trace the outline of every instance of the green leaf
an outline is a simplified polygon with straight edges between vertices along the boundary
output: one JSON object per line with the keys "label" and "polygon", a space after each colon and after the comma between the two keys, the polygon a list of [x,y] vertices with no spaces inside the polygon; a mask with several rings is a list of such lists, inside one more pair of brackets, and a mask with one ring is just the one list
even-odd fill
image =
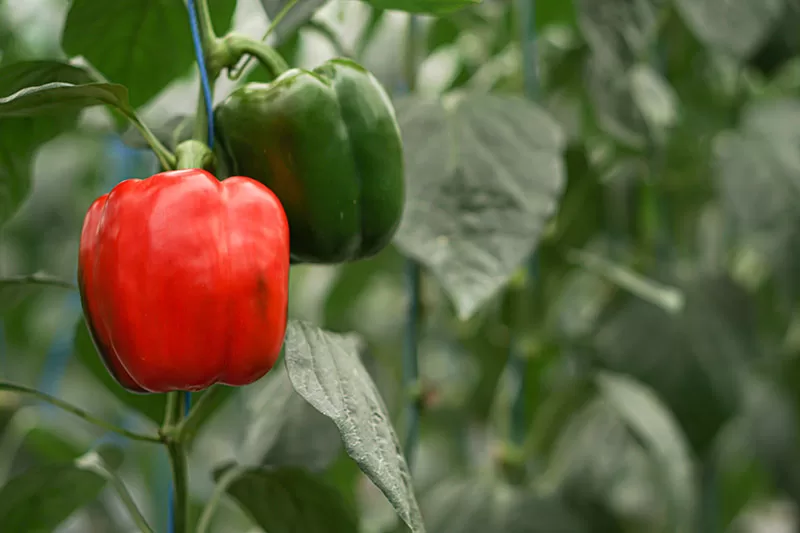
{"label": "green leaf", "polygon": [[277,366],[265,378],[245,389],[246,401],[245,436],[237,456],[239,463],[274,466],[302,466],[313,471],[323,471],[337,459],[342,447],[337,427],[331,420],[317,411],[293,389],[284,366]]}
{"label": "green leaf", "polygon": [[103,83],[90,83],[79,85],[61,82],[53,82],[42,85],[23,89],[5,98],[0,98],[0,117],[30,117],[64,109],[77,111],[82,108],[103,104],[111,105],[123,111],[130,112],[126,88],[122,85]]}
{"label": "green leaf", "polygon": [[[188,15],[185,3],[172,0],[116,0],[109,2],[102,0],[73,0],[67,17],[62,39],[62,45],[66,53],[72,56],[82,55],[109,80],[129,87],[131,105],[135,108],[146,103],[159,93],[172,81],[189,74],[194,58]],[[210,0],[210,6],[217,33],[224,34],[230,26],[236,4],[236,0]]]}
{"label": "green leaf", "polygon": [[475,533],[492,532],[515,533],[588,533],[590,528],[565,505],[556,499],[538,496],[530,489],[518,488],[486,480],[468,478],[442,481],[427,493],[423,505],[424,516],[431,530],[440,533]]}
{"label": "green leaf", "polygon": [[747,57],[756,50],[769,35],[785,10],[785,0],[676,0],[675,5],[678,12],[697,38],[708,46],[741,58]]}
{"label": "green leaf", "polygon": [[83,84],[95,82],[101,80],[94,79],[88,71],[80,67],[65,62],[48,60],[39,60],[37,61],[25,61],[8,64],[0,68],[0,96],[7,96],[26,88],[54,82],[77,84]]}
{"label": "green leaf", "polygon": [[285,345],[285,362],[291,382],[297,392],[316,409],[336,424],[348,454],[383,493],[413,533],[424,533],[425,529],[414,493],[410,473],[384,402],[359,357],[359,343],[354,336],[344,336],[324,331],[304,322],[292,321],[288,324]]}
{"label": "green leaf", "polygon": [[647,64],[637,64],[630,71],[631,94],[634,102],[641,113],[642,117],[647,124],[651,135],[661,143],[665,143],[667,130],[671,129],[676,123],[679,117],[679,100],[677,95],[666,79]]}
{"label": "green leaf", "polygon": [[83,453],[78,444],[69,440],[62,435],[54,431],[45,428],[37,427],[32,429],[25,436],[25,440],[23,445],[26,449],[35,453],[39,458],[50,461],[65,461],[72,460],[78,457]]}
{"label": "green leaf", "polygon": [[669,411],[650,389],[629,377],[608,373],[601,373],[597,378],[599,389],[604,398],[615,408],[632,432],[640,441],[653,461],[656,474],[661,486],[660,494],[665,497],[668,509],[666,514],[668,521],[665,531],[680,533],[689,533],[693,530],[696,518],[696,483],[690,451],[679,426]]}
{"label": "green leaf", "polygon": [[512,96],[454,93],[439,99],[411,96],[397,102],[398,119],[402,130],[406,156],[407,203],[403,220],[395,241],[404,253],[416,259],[432,271],[454,302],[460,319],[467,319],[504,286],[517,269],[535,249],[545,225],[556,211],[565,182],[563,158],[564,140],[560,129],[546,113],[524,99]]}
{"label": "green leaf", "polygon": [[688,280],[668,280],[685,294],[685,304],[681,313],[673,313],[635,297],[620,302],[613,311],[606,314],[594,336],[593,342],[597,364],[602,368],[632,376],[651,387],[674,413],[697,454],[702,455],[707,452],[718,431],[734,413],[740,397],[739,374],[758,351],[754,337],[756,321],[752,314],[753,304],[748,294],[724,276],[697,275]]}
{"label": "green leaf", "polygon": [[449,13],[463,8],[469,6],[480,4],[481,0],[363,0],[377,9],[394,10],[416,13],[420,13],[438,15]]}
{"label": "green leaf", "polygon": [[[286,14],[276,27],[274,33],[278,42],[282,43],[302,26],[311,19],[316,12],[326,4],[330,0],[305,0],[295,4]],[[260,0],[262,5],[270,20],[274,20],[290,1],[288,0]]]}
{"label": "green leaf", "polygon": [[645,147],[649,131],[649,126],[639,107],[632,104],[634,98],[631,83],[630,70],[610,55],[592,53],[586,60],[584,71],[587,95],[599,127],[616,140],[634,149],[641,149]]}
{"label": "green leaf", "polygon": [[96,450],[91,451],[69,464],[36,466],[9,481],[0,491],[0,531],[16,531],[30,533],[49,533],[77,510],[95,500],[105,485],[106,481],[105,477],[94,472],[90,466],[101,460],[107,468],[116,469],[121,465],[123,458],[122,452],[118,447],[104,446]]}
{"label": "green leaf", "polygon": [[26,298],[45,288],[51,288],[73,290],[78,289],[71,283],[46,274],[38,273],[25,276],[0,277],[0,316],[12,309]]}
{"label": "green leaf", "polygon": [[92,341],[83,319],[81,319],[76,328],[73,350],[73,357],[77,358],[89,372],[117,398],[126,406],[142,414],[159,426],[165,413],[165,404],[166,394],[136,394],[128,391],[119,385],[108,371],[96,349]]}
{"label": "green leaf", "polygon": [[[738,420],[741,425],[749,450],[771,474],[779,489],[784,491],[794,499],[800,498],[800,454],[797,447],[798,438],[800,434],[796,405],[791,402],[792,398],[782,387],[776,386],[775,382],[751,373],[745,380],[746,384],[742,411]],[[796,385],[791,383],[792,388]]]}
{"label": "green leaf", "polygon": [[714,140],[714,169],[722,203],[726,211],[736,222],[747,242],[767,258],[773,266],[797,264],[793,251],[800,236],[797,228],[800,217],[798,198],[800,194],[800,162],[797,158],[797,144],[800,140],[800,99],[779,99],[777,100],[753,102],[744,109],[740,125],[737,129],[720,133]]}
{"label": "green leaf", "polygon": [[215,471],[214,477],[217,482],[227,474],[236,476],[227,488],[227,493],[237,501],[263,530],[272,533],[352,533],[358,531],[358,519],[354,512],[336,490],[317,476],[298,468],[288,468],[272,469],[263,468],[238,471],[231,470],[237,467],[227,466]]}
{"label": "green leaf", "polygon": [[[77,111],[45,119],[32,120],[28,118],[3,118],[0,122],[0,225],[6,222],[15,213],[26,198],[30,189],[30,176],[32,161],[38,148],[61,133],[72,128],[77,118]],[[66,63],[55,61],[26,61],[0,66],[0,98],[6,97],[27,87],[56,82],[62,82],[79,84],[93,81],[90,74],[83,69]]]}
{"label": "green leaf", "polygon": [[585,39],[596,54],[609,56],[624,66],[629,66],[648,53],[653,43],[657,40],[660,24],[670,5],[669,0],[607,0],[600,2],[593,0],[576,0],[576,13],[579,26]]}
{"label": "green leaf", "polygon": [[[653,474],[652,464],[645,450],[612,405],[602,398],[595,398],[579,412],[572,416],[555,443],[548,468],[539,480],[544,490],[562,493],[566,501],[573,502],[591,522],[594,530],[600,523],[609,521],[607,515],[614,516],[613,522],[621,522],[628,526],[596,528],[604,533],[629,530],[655,532],[663,531],[662,517],[665,511],[661,495],[657,490],[658,483]],[[643,521],[631,527],[630,523],[636,520]]]}

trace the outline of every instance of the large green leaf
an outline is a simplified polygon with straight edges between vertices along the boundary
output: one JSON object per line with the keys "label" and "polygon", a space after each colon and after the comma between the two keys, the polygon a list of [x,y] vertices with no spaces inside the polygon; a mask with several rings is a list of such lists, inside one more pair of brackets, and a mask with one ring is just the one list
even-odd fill
{"label": "large green leaf", "polygon": [[[41,145],[51,140],[61,133],[73,127],[78,114],[74,111],[45,119],[13,118],[6,116],[0,118],[0,226],[9,219],[17,210],[29,193],[31,165],[36,152]],[[27,61],[7,64],[0,68],[0,99],[5,100],[11,95],[28,87],[56,82],[80,84],[94,82],[88,72],[80,68],[59,61]]]}
{"label": "large green leaf", "polygon": [[[685,525],[689,519],[688,513],[677,519],[676,511],[691,513],[687,507],[675,507],[672,501],[691,502],[696,490],[692,462],[682,432],[670,420],[669,412],[650,392],[640,393],[644,388],[634,385],[636,400],[645,402],[620,406],[623,395],[606,391],[572,417],[556,442],[549,467],[541,482],[562,492],[567,500],[592,515],[587,517],[600,532],[625,530],[671,533],[687,530],[675,528]],[[600,522],[605,522],[604,513],[609,513],[626,526],[604,529],[599,527]]]}
{"label": "large green leaf", "polygon": [[[188,74],[194,59],[188,14],[185,3],[172,0],[73,0],[68,13],[62,38],[62,45],[66,53],[73,56],[82,55],[110,81],[129,87],[131,103],[135,108],[147,102],[174,80]],[[223,34],[230,26],[236,4],[236,0],[210,0],[210,8],[217,33]]]}
{"label": "large green leaf", "polygon": [[633,376],[651,387],[675,414],[697,454],[705,453],[719,430],[734,413],[740,397],[739,375],[755,355],[757,347],[754,339],[755,319],[752,315],[753,304],[749,296],[726,277],[699,275],[687,280],[669,280],[683,292],[685,299],[683,306],[668,309],[635,297],[628,298],[605,316],[594,337],[597,363],[604,368]]}
{"label": "large green leaf", "polygon": [[800,161],[797,147],[800,140],[800,99],[780,99],[752,103],[745,108],[738,129],[720,133],[714,140],[715,176],[724,208],[734,220],[747,241],[774,266],[788,264],[796,268],[798,264],[793,251],[800,236],[800,202]]}
{"label": "large green leaf", "polygon": [[668,0],[606,0],[602,2],[591,0],[576,0],[576,10],[577,20],[585,39],[596,54],[611,56],[624,66],[628,66],[640,59],[645,57],[653,43],[657,40],[660,26],[670,4]]}
{"label": "large green leaf", "polygon": [[35,533],[49,533],[53,531],[76,510],[93,501],[99,494],[105,485],[107,478],[95,470],[98,463],[106,469],[112,470],[119,467],[123,459],[122,451],[116,447],[105,446],[90,452],[68,464],[36,466],[9,481],[0,491],[0,531]]}
{"label": "large green leaf", "polygon": [[316,409],[336,424],[348,454],[383,493],[413,533],[424,533],[425,529],[414,493],[410,473],[383,400],[359,357],[359,341],[351,336],[344,336],[324,331],[304,322],[293,321],[288,324],[285,346],[285,362],[291,382],[297,392]]}
{"label": "large green leaf", "polygon": [[641,149],[645,146],[649,131],[648,123],[642,111],[635,103],[630,70],[620,62],[615,60],[612,55],[592,53],[586,60],[584,70],[587,96],[592,105],[591,109],[600,128],[616,140],[635,149]]}
{"label": "large green leaf", "polygon": [[608,373],[603,373],[598,376],[598,386],[603,397],[615,408],[630,430],[642,444],[654,464],[654,471],[664,497],[667,509],[667,524],[665,531],[677,533],[689,533],[693,530],[696,518],[696,482],[694,474],[691,453],[679,426],[670,412],[649,388],[625,376]]}
{"label": "large green leaf", "polygon": [[101,80],[94,79],[88,71],[80,67],[59,61],[45,60],[23,61],[4,65],[0,70],[0,96],[5,97],[25,88],[32,87],[54,82],[77,84],[83,84],[95,82]]}
{"label": "large green leaf", "polygon": [[514,487],[488,480],[467,478],[443,481],[427,493],[423,506],[424,515],[431,530],[440,533],[477,533],[492,532],[515,533],[582,533],[591,531],[588,525],[564,504],[556,499],[539,496],[529,489]]}
{"label": "large green leaf", "polygon": [[354,533],[358,531],[358,520],[353,509],[349,507],[336,489],[317,476],[299,468],[288,468],[272,469],[264,468],[240,470],[233,466],[227,466],[215,471],[214,476],[217,481],[227,482],[227,493],[235,499],[261,528],[270,533]]}
{"label": "large green leaf", "polygon": [[127,97],[127,90],[122,85],[102,83],[90,83],[79,85],[61,82],[53,82],[42,85],[23,89],[5,98],[0,98],[0,118],[13,117],[29,117],[61,110],[78,110],[82,108],[104,104],[110,105],[126,111],[130,109]]}
{"label": "large green leaf", "polygon": [[758,48],[769,34],[785,9],[785,0],[676,0],[675,5],[685,22],[698,38],[708,46],[741,58],[747,57]]}
{"label": "large green leaf", "polygon": [[247,411],[245,436],[237,457],[239,463],[246,464],[266,465],[276,467],[301,466],[313,471],[321,471],[330,466],[340,453],[342,446],[337,427],[331,420],[316,410],[292,388],[285,366],[281,365],[273,369],[265,378],[245,389],[245,403]]}
{"label": "large green leaf", "polygon": [[520,97],[454,93],[439,99],[411,96],[397,102],[397,110],[404,141],[406,158],[407,204],[396,242],[402,251],[430,269],[453,300],[460,318],[467,319],[502,288],[517,269],[535,249],[545,225],[557,209],[565,182],[563,158],[564,140],[559,128],[545,112]]}

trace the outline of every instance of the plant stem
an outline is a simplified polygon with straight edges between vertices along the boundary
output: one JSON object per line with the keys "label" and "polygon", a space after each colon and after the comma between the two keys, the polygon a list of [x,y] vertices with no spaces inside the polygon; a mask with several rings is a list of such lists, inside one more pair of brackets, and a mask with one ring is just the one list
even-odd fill
{"label": "plant stem", "polygon": [[421,280],[422,274],[420,265],[411,259],[406,262],[409,302],[403,355],[403,382],[407,397],[406,436],[404,446],[405,456],[410,467],[413,463],[414,455],[418,441],[422,399],[421,397],[422,391],[419,377],[418,358],[419,328],[422,322],[423,314],[421,303]]}
{"label": "plant stem", "polygon": [[407,32],[405,41],[404,62],[404,76],[406,83],[408,92],[416,91],[419,56],[418,46],[419,42],[418,19],[414,15],[410,15],[408,21]]}
{"label": "plant stem", "polygon": [[[231,52],[232,57],[237,59],[246,54],[257,59],[273,79],[289,69],[289,67],[285,60],[271,47],[265,43],[253,40],[247,37],[233,34],[227,36],[224,40],[225,45]],[[229,76],[231,80],[237,79],[241,74],[246,66],[246,65],[231,72]]]}
{"label": "plant stem", "polygon": [[54,277],[47,274],[39,273],[33,273],[35,274],[12,276],[4,277],[0,278],[0,286],[9,285],[40,285],[66,289],[77,290],[77,287],[71,282]]}
{"label": "plant stem", "polygon": [[[212,57],[220,45],[214,31],[209,11],[207,0],[189,0],[187,7],[189,14],[197,66],[200,74],[200,91],[198,99],[193,135],[194,139],[212,146],[214,138],[212,110],[213,106],[213,91],[212,82],[209,78],[208,59]],[[219,75],[216,71],[213,80]]]}
{"label": "plant stem", "polygon": [[[210,143],[213,138],[212,132],[209,129],[209,116],[205,99],[205,90],[204,83],[201,82],[199,89],[198,100],[195,113],[195,121],[193,127],[193,139],[206,143]],[[198,68],[203,68],[201,64]]]}
{"label": "plant stem", "polygon": [[245,471],[245,467],[235,466],[226,472],[218,481],[212,494],[202,512],[196,529],[196,533],[206,533],[210,527],[215,512],[227,490],[231,483]]}
{"label": "plant stem", "polygon": [[196,3],[196,8],[201,36],[203,43],[205,49],[209,44],[214,42],[217,38],[214,30],[209,8],[208,0],[194,0]]}
{"label": "plant stem", "polygon": [[[518,448],[524,445],[527,422],[525,405],[527,394],[527,373],[529,361],[519,340],[521,325],[527,321],[515,314],[525,313],[527,306],[521,305],[514,305],[515,323],[512,328],[512,338],[510,339],[508,369],[516,383],[510,405],[510,442]],[[523,61],[524,86],[525,96],[534,101],[538,92],[537,59],[535,53],[535,0],[518,0],[517,3],[520,26],[520,37]],[[512,298],[525,300],[530,297],[530,289],[538,274],[538,258],[535,253],[529,260],[523,282],[519,288],[512,288]]]}
{"label": "plant stem", "polygon": [[161,432],[166,436],[166,443],[173,475],[174,510],[172,514],[172,533],[188,533],[188,474],[187,457],[184,445],[175,429],[181,423],[185,407],[185,396],[183,392],[178,391],[168,393],[167,404],[167,410]]}
{"label": "plant stem", "polygon": [[180,144],[176,149],[176,153],[177,159],[176,168],[181,169],[197,169],[212,170],[214,165],[214,158],[213,153],[207,144],[201,141],[195,140],[188,140]]}
{"label": "plant stem", "polygon": [[[265,41],[272,33],[283,19],[299,1],[297,0],[290,0],[281,10],[270,24],[270,25],[260,40]],[[229,78],[232,80],[237,80],[248,67],[253,57],[248,57],[241,65],[230,72]]]}
{"label": "plant stem", "polygon": [[158,159],[163,170],[170,170],[175,168],[176,161],[174,156],[158,139],[152,132],[139,118],[133,111],[121,110],[137,129],[150,146]]}
{"label": "plant stem", "polygon": [[97,461],[90,464],[83,464],[82,468],[90,470],[105,478],[114,488],[123,504],[137,528],[142,533],[155,533],[149,525],[134,501],[132,496],[120,477],[106,467],[102,461]]}
{"label": "plant stem", "polygon": [[213,403],[219,396],[225,392],[225,388],[219,385],[216,385],[205,392],[196,403],[188,414],[177,427],[178,438],[185,446],[189,446],[194,437],[199,425],[204,419],[206,410],[208,405],[213,405]]}
{"label": "plant stem", "polygon": [[130,439],[144,442],[161,443],[162,439],[157,436],[152,436],[129,431],[102,420],[79,408],[50,395],[43,393],[31,388],[2,381],[0,381],[0,390],[30,395],[57,407],[76,416],[81,418],[90,423],[105,430],[113,432]]}
{"label": "plant stem", "polygon": [[[406,394],[406,436],[404,444],[404,452],[410,468],[413,463],[414,455],[418,441],[422,399],[422,394],[419,376],[418,349],[419,339],[419,327],[423,318],[423,312],[421,304],[421,284],[422,274],[420,265],[412,259],[408,259],[406,265],[407,290],[409,297],[403,355],[403,387]],[[415,16],[409,15],[405,45],[404,64],[405,81],[409,92],[414,91],[416,87],[417,73],[417,63],[418,21]]]}

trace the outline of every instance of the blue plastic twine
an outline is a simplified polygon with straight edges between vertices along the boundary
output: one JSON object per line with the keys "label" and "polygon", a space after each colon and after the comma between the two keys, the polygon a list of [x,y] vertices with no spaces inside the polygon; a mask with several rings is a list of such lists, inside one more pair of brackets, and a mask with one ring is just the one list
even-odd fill
{"label": "blue plastic twine", "polygon": [[207,143],[210,148],[213,148],[214,135],[213,100],[210,81],[208,75],[203,52],[195,4],[194,0],[188,0],[187,6],[189,14],[192,36],[196,60],[200,74],[200,78],[206,110],[208,127],[208,139]]}

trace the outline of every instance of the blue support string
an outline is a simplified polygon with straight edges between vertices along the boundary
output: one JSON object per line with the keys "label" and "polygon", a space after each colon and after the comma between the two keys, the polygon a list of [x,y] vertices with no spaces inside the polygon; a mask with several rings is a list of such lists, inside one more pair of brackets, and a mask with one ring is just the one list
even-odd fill
{"label": "blue support string", "polygon": [[207,143],[210,148],[213,148],[214,137],[213,98],[210,81],[208,75],[204,57],[195,4],[195,0],[188,0],[187,6],[189,14],[194,49],[197,63],[200,74],[200,78],[206,110],[208,126],[208,136]]}

